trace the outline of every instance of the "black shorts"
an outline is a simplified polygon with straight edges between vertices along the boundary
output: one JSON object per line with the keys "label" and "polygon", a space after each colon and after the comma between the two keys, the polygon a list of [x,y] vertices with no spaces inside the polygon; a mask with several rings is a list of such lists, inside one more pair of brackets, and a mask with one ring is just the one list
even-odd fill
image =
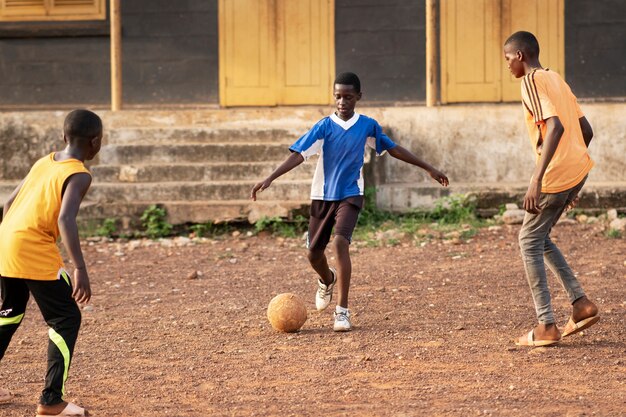
{"label": "black shorts", "polygon": [[329,242],[334,228],[334,235],[342,236],[351,242],[353,232],[357,222],[359,213],[363,205],[364,200],[364,196],[356,196],[337,201],[333,201],[313,200],[311,205],[307,246],[310,250],[324,250]]}

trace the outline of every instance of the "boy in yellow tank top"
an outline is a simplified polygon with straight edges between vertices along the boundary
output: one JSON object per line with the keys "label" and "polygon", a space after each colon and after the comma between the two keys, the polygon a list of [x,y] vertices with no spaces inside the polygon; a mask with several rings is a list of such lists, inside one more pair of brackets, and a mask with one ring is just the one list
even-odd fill
{"label": "boy in yellow tank top", "polygon": [[[87,415],[82,407],[63,401],[67,376],[81,321],[80,309],[76,304],[89,302],[91,295],[89,278],[80,245],[76,220],[80,204],[91,183],[91,175],[84,165],[84,161],[93,159],[100,150],[102,135],[102,122],[96,114],[87,110],[74,110],[67,115],[64,124],[64,140],[67,146],[63,151],[52,153],[42,158],[35,163],[26,177],[13,192],[4,206],[2,221],[0,225],[0,290],[2,303],[0,307],[0,360],[2,359],[12,337],[23,319],[29,295],[33,295],[49,328],[48,357],[48,367],[44,386],[37,409],[37,416],[48,416]],[[74,267],[73,281],[63,267],[63,262],[56,243],[60,235]],[[0,387],[0,402],[10,400],[10,392]]]}
{"label": "boy in yellow tank top", "polygon": [[[587,298],[580,284],[558,248],[550,239],[551,229],[566,209],[576,204],[579,192],[582,188],[593,165],[587,149],[593,136],[593,131],[570,88],[558,74],[542,67],[539,61],[539,44],[534,35],[528,32],[520,31],[510,36],[504,44],[504,55],[511,73],[517,78],[523,78],[521,85],[523,109],[532,147],[536,157],[536,165],[524,201],[525,217],[518,237],[527,277],[531,290],[539,324],[527,333],[517,339],[516,344],[522,346],[547,346],[557,344],[561,338],[578,332],[596,323],[599,319],[597,306]],[[572,314],[561,335],[556,325],[547,284],[546,263],[560,280],[572,305]]]}

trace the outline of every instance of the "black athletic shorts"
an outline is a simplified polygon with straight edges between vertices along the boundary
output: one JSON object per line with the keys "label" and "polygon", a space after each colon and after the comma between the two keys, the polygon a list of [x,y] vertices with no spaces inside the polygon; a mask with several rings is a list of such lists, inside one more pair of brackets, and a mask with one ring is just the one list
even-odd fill
{"label": "black athletic shorts", "polygon": [[313,200],[311,205],[307,246],[310,250],[324,250],[329,242],[334,230],[334,235],[342,236],[351,242],[353,232],[357,222],[359,213],[363,206],[364,200],[364,196],[353,196],[343,200],[335,201]]}

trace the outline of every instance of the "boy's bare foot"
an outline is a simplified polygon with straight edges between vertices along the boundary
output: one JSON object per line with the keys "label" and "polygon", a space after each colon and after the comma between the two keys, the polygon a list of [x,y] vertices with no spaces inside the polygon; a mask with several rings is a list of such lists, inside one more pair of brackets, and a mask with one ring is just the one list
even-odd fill
{"label": "boy's bare foot", "polygon": [[50,405],[41,405],[43,404],[38,405],[37,410],[37,414],[42,415],[52,415],[52,416],[60,414],[66,407],[68,403],[64,401],[58,404]]}
{"label": "boy's bare foot", "polygon": [[535,340],[545,340],[556,341],[561,339],[561,335],[555,323],[550,324],[538,324],[533,330]]}
{"label": "boy's bare foot", "polygon": [[598,309],[596,305],[592,302],[585,296],[583,296],[574,302],[573,305],[572,320],[576,323],[588,318],[596,316],[598,313]]}
{"label": "boy's bare foot", "polygon": [[560,332],[555,324],[539,324],[528,333],[515,340],[515,344],[518,346],[529,346],[533,347],[544,346],[550,346],[558,344],[560,342],[561,338]]}
{"label": "boy's bare foot", "polygon": [[572,315],[564,328],[562,337],[566,337],[578,333],[592,326],[600,320],[600,316],[598,314],[598,307],[585,296],[584,296],[573,302],[573,308]]}
{"label": "boy's bare foot", "polygon": [[90,414],[84,409],[80,407],[73,403],[69,403],[64,401],[58,404],[52,405],[44,405],[40,404],[37,408],[37,417],[46,416],[89,416]]}

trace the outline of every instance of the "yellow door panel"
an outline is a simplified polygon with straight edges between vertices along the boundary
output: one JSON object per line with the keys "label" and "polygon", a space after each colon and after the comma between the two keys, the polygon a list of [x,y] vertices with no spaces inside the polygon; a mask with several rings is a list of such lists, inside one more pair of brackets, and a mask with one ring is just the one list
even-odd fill
{"label": "yellow door panel", "polygon": [[501,56],[498,43],[500,35],[500,0],[444,0],[441,4],[441,42],[442,74],[442,102],[466,102],[499,101],[501,96],[501,73],[499,63]]}
{"label": "yellow door panel", "polygon": [[520,91],[519,80],[514,79],[508,70],[502,51],[503,43],[509,35],[518,30],[526,30],[535,34],[538,38],[541,48],[540,61],[543,65],[564,75],[564,0],[441,0],[440,34],[441,38],[441,94],[442,102],[485,102],[520,101]]}
{"label": "yellow door panel", "polygon": [[274,48],[275,36],[272,23],[274,19],[274,0],[220,0],[219,6],[220,66],[220,103],[225,106],[244,105],[276,105],[275,71],[276,67]]}
{"label": "yellow door panel", "polygon": [[224,106],[258,106],[292,104],[329,104],[331,99],[331,78],[334,71],[334,0],[220,0],[219,7],[220,39],[220,103]]}
{"label": "yellow door panel", "polygon": [[[564,0],[502,0],[503,4],[502,11],[502,38],[501,45],[514,32],[522,30],[532,32],[538,39],[540,46],[540,61],[543,67],[556,71],[564,77]],[[502,92],[502,101],[520,101],[520,80],[514,78],[510,73],[503,59],[502,60],[503,85]]]}
{"label": "yellow door panel", "polygon": [[334,26],[331,20],[331,3],[327,0],[279,0],[277,4],[277,47],[277,62],[282,65],[277,72],[280,82],[280,93],[279,104],[328,104],[331,98],[332,76],[334,70],[331,66],[331,56],[334,52],[331,30]]}

